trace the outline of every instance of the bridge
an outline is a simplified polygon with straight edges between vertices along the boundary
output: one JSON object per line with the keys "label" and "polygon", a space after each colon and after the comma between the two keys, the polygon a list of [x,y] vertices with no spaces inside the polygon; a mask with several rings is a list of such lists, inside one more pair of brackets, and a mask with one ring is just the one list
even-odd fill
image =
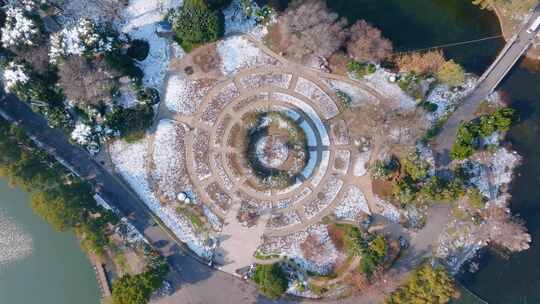
{"label": "bridge", "polygon": [[475,113],[481,102],[485,100],[489,94],[493,92],[496,88],[534,41],[540,30],[538,29],[532,33],[528,33],[527,30],[531,25],[540,15],[540,6],[539,4],[529,16],[528,20],[522,26],[518,32],[508,41],[495,60],[478,80],[476,87],[464,100],[462,104],[449,118],[435,142],[434,148],[437,153],[437,158],[439,165],[446,166],[450,161],[450,150],[454,141],[459,126],[462,122],[469,121],[475,118]]}

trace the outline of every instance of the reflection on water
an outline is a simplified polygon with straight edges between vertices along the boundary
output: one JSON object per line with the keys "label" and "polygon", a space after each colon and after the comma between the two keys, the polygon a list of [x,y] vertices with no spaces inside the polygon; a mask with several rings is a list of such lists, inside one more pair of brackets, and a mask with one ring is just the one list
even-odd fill
{"label": "reflection on water", "polygon": [[8,217],[5,210],[0,209],[0,271],[2,271],[2,267],[29,256],[32,252],[33,244],[31,236],[18,225],[13,219]]}
{"label": "reflection on water", "polygon": [[73,233],[60,233],[54,230],[50,225],[33,213],[29,203],[29,195],[18,189],[10,189],[4,179],[0,180],[0,304],[98,304],[100,293],[92,267],[88,260],[79,247]]}

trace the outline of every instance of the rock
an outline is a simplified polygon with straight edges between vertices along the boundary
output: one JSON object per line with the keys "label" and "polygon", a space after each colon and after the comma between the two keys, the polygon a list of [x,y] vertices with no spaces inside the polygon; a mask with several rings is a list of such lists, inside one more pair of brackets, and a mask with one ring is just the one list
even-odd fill
{"label": "rock", "polygon": [[186,200],[187,196],[184,192],[180,192],[177,196],[177,198],[180,202],[184,202]]}

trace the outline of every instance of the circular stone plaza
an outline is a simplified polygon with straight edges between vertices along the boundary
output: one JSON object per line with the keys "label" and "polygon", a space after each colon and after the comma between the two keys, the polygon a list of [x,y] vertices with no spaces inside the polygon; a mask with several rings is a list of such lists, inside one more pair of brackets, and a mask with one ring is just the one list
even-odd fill
{"label": "circular stone plaza", "polygon": [[[256,56],[230,69],[224,68],[204,71],[197,63],[197,53],[171,60],[164,101],[160,104],[158,122],[152,132],[138,148],[119,144],[111,146],[111,154],[116,167],[151,208],[178,237],[200,256],[213,259],[222,270],[233,273],[254,263],[270,263],[286,256],[300,262],[304,269],[325,274],[346,255],[339,252],[329,238],[324,220],[331,219],[358,223],[374,212],[380,212],[379,202],[373,195],[367,165],[375,147],[368,141],[350,138],[347,122],[340,116],[345,102],[337,95],[338,90],[354,97],[352,103],[379,105],[388,100],[367,85],[287,63],[284,59],[265,51],[250,43],[250,47],[257,50]],[[317,252],[308,254],[302,244],[309,238],[317,247]]]}

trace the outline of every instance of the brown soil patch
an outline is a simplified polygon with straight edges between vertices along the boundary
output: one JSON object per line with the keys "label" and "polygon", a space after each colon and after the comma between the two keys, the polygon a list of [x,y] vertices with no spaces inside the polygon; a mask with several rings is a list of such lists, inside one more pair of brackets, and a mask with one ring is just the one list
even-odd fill
{"label": "brown soil patch", "polygon": [[282,51],[283,50],[279,47],[281,46],[282,36],[277,23],[268,28],[268,33],[266,36],[264,41],[267,46],[273,51],[277,53],[281,53]]}
{"label": "brown soil patch", "polygon": [[218,78],[222,76],[220,68],[221,62],[220,57],[217,51],[217,43],[211,43],[197,48],[180,59],[171,59],[170,70],[187,74],[188,79],[211,78]]}
{"label": "brown soil patch", "polygon": [[383,180],[379,179],[373,179],[372,184],[372,190],[374,194],[385,200],[392,200],[393,198],[393,183],[390,181]]}
{"label": "brown soil patch", "polygon": [[346,76],[348,71],[347,70],[347,64],[349,60],[345,53],[341,52],[337,52],[332,55],[328,60],[329,66],[331,73]]}
{"label": "brown soil patch", "polygon": [[321,240],[317,237],[313,235],[309,235],[306,239],[300,246],[303,253],[306,258],[306,259],[310,260],[315,261],[319,260],[323,258],[323,252],[320,250],[321,246]]}
{"label": "brown soil patch", "polygon": [[339,252],[343,252],[344,248],[344,241],[343,239],[344,235],[344,231],[334,224],[331,224],[327,226],[327,227],[329,235],[336,248]]}

